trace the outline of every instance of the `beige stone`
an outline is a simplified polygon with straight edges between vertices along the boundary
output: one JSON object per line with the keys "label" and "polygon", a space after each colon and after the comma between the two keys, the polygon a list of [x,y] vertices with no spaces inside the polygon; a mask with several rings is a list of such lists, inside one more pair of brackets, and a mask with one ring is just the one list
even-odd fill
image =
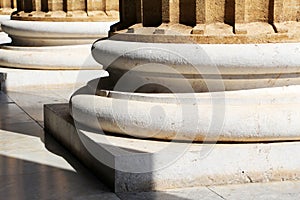
{"label": "beige stone", "polygon": [[44,0],[18,0],[17,8],[18,12],[12,15],[12,19],[20,20],[37,21],[103,21],[113,21],[117,20],[119,15],[118,11],[119,7],[118,0],[111,0],[107,1],[99,0]]}
{"label": "beige stone", "polygon": [[[116,192],[122,192],[155,191],[177,188],[229,184],[291,180],[299,180],[300,171],[299,170],[300,159],[294,153],[299,151],[300,146],[300,142],[259,143],[233,144],[217,144],[181,143],[163,141],[143,140],[133,138],[121,137],[86,131],[83,126],[74,125],[73,120],[69,115],[68,105],[64,104],[57,104],[44,106],[45,117],[45,130],[53,136],[79,159],[84,163],[113,190]],[[221,189],[214,188],[224,193]]]}
{"label": "beige stone", "polygon": [[16,10],[16,6],[17,0],[0,0],[0,15],[9,15],[14,11]]}
{"label": "beige stone", "polygon": [[[90,54],[90,45],[97,39],[107,37],[110,26],[118,21],[119,17],[118,6],[118,0],[111,0],[107,1],[101,0],[17,0],[17,11],[13,13],[9,21],[10,15],[6,15],[3,21],[0,14],[1,30],[8,34],[12,42],[10,46],[2,45],[0,49],[0,66],[28,69],[99,69],[99,64],[94,61]],[[7,43],[6,37],[1,37],[0,43]],[[8,4],[7,0],[1,1],[6,3],[6,8]]]}
{"label": "beige stone", "polygon": [[[164,34],[155,37],[160,37],[159,42],[169,43],[171,35],[181,36],[175,37],[172,42],[179,43],[230,43],[247,43],[296,42],[300,41],[300,25],[299,21],[300,17],[299,11],[300,7],[300,1],[290,0],[277,0],[273,1],[257,0],[188,0],[184,1],[180,0],[158,0],[146,1],[134,0],[122,0],[121,8],[123,13],[121,15],[121,22],[115,25],[111,31],[112,35],[121,34],[125,40],[143,41],[142,34],[138,34],[125,30],[137,24],[142,24],[143,28],[148,27],[161,27],[162,24],[166,30]],[[173,24],[181,24],[180,30]],[[128,37],[129,34],[134,35],[134,37]],[[185,29],[184,33],[181,29]]]}

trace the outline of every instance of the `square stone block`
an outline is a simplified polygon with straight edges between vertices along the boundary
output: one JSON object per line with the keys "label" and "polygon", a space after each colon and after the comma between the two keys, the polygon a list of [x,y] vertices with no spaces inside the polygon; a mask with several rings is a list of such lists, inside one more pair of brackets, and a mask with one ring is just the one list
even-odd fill
{"label": "square stone block", "polygon": [[162,141],[124,137],[112,134],[101,134],[92,130],[87,130],[82,126],[75,123],[69,113],[69,108],[68,104],[55,104],[51,105],[45,105],[44,109],[45,119],[45,128],[47,132],[51,134],[89,168],[115,192],[129,192],[150,191],[189,187],[258,182],[280,181],[289,180],[299,180],[300,174],[300,157],[296,155],[300,152],[300,142],[248,143],[224,143],[210,144],[190,143]]}

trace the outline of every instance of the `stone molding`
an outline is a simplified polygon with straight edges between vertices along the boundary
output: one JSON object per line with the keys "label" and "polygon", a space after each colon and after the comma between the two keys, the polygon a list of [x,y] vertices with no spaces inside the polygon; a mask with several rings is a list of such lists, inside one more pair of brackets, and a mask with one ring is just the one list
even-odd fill
{"label": "stone molding", "polygon": [[[161,38],[159,42],[169,43],[171,41],[177,43],[184,43],[188,41],[198,43],[258,43],[281,42],[296,42],[300,41],[300,11],[300,1],[288,0],[272,0],[268,1],[262,0],[178,0],[133,0],[120,0],[120,7],[122,11],[120,15],[120,23],[116,24],[111,30],[111,36],[117,33],[125,35],[124,40],[130,40],[140,41],[144,38],[143,35],[153,35]],[[185,37],[173,37],[180,35]]]}
{"label": "stone molding", "polygon": [[[154,94],[144,93],[132,93],[112,91],[108,91],[102,96],[87,94],[78,94],[72,97],[70,102],[71,104],[73,119],[80,124],[83,124],[93,130],[104,131],[141,138],[169,140],[192,141],[251,142],[276,141],[290,141],[299,140],[299,127],[297,121],[300,113],[296,111],[299,106],[297,94],[299,90],[299,86],[290,86],[288,87],[266,88],[247,90],[229,91],[214,94],[206,93],[184,94],[180,93],[174,94],[159,93]],[[185,122],[187,116],[180,112],[183,108],[187,110],[186,104],[190,105],[194,111],[193,118],[189,122]],[[226,101],[226,108],[217,110],[214,108],[223,108],[222,101],[218,99],[227,96],[223,103]],[[157,107],[163,108],[163,112],[153,112],[150,110]],[[214,114],[224,118],[218,121]],[[126,107],[126,109],[116,109],[121,107]],[[149,118],[148,112],[153,116]]]}
{"label": "stone molding", "polygon": [[118,20],[119,16],[119,5],[118,0],[68,0],[17,0],[17,10],[18,12],[12,15],[12,19],[18,20],[35,21],[93,21],[114,21]]}

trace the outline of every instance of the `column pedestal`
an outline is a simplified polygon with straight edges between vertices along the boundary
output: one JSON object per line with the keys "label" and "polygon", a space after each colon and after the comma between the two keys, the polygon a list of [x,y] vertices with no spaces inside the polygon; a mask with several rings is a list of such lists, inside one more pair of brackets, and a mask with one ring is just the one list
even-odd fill
{"label": "column pedestal", "polygon": [[[147,0],[141,1],[121,0],[120,22],[111,27],[109,39],[95,42],[92,49],[92,56],[109,72],[109,77],[91,81],[71,97],[68,110],[65,106],[45,106],[45,128],[99,175],[107,178],[107,184],[116,191],[143,191],[206,185],[287,180],[299,180],[299,160],[289,155],[296,150],[300,136],[300,127],[298,121],[300,114],[300,107],[298,95],[300,90],[300,41],[298,15],[300,3],[288,0],[269,1],[193,0],[187,2],[172,0]],[[64,111],[59,113],[62,107]]]}
{"label": "column pedestal", "polygon": [[[68,104],[57,104],[55,105],[46,105],[44,110],[45,114],[45,128],[48,134],[52,135],[65,147],[72,153],[110,188],[116,192],[129,192],[152,191],[187,187],[208,186],[226,184],[237,184],[255,182],[263,182],[293,180],[299,180],[300,174],[299,166],[300,162],[299,157],[294,154],[300,150],[300,142],[261,143],[231,144],[230,143],[206,144],[188,143],[186,149],[183,143],[173,143],[171,148],[167,148],[171,142],[163,141],[143,140],[112,135],[104,135],[74,125],[73,120],[69,114],[69,108]],[[165,165],[161,164],[170,158],[175,158]]]}
{"label": "column pedestal", "polygon": [[1,56],[0,59],[0,65],[6,67],[29,69],[47,69],[58,70],[62,69],[75,70],[100,69],[103,67],[92,58],[91,51],[92,43],[100,37],[107,37],[107,33],[112,22],[50,22],[28,21],[23,21],[11,20],[3,23],[3,29],[12,39],[12,44],[8,45],[2,45],[0,49]]}
{"label": "column pedestal", "polygon": [[2,30],[1,24],[5,21],[10,20],[11,18],[10,14],[11,15],[13,11],[16,11],[16,0],[0,0],[0,44],[6,43],[10,43],[11,41],[11,39],[6,35],[8,34],[3,33]]}
{"label": "column pedestal", "polygon": [[0,65],[4,67],[9,67],[27,69],[67,70],[80,70],[101,69],[101,65],[95,62],[90,54],[91,45],[97,39],[107,37],[110,26],[118,20],[118,4],[115,0],[105,4],[101,1],[69,1],[65,2],[59,1],[40,1],[31,2],[20,0],[18,3],[18,9],[12,16],[12,20],[3,22],[2,28],[12,39],[12,43],[8,45],[2,45],[0,49]]}

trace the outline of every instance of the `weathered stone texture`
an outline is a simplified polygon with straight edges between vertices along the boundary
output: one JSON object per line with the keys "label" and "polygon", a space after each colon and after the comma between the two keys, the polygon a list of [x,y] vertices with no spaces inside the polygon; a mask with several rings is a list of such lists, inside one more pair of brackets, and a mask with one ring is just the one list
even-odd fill
{"label": "weathered stone texture", "polygon": [[118,0],[68,0],[17,0],[18,10],[16,14],[12,15],[12,19],[20,20],[39,21],[114,21],[118,19],[118,15],[119,5]]}
{"label": "weathered stone texture", "polygon": [[10,15],[12,12],[16,10],[16,1],[18,0],[0,0],[0,14],[6,15]]}

